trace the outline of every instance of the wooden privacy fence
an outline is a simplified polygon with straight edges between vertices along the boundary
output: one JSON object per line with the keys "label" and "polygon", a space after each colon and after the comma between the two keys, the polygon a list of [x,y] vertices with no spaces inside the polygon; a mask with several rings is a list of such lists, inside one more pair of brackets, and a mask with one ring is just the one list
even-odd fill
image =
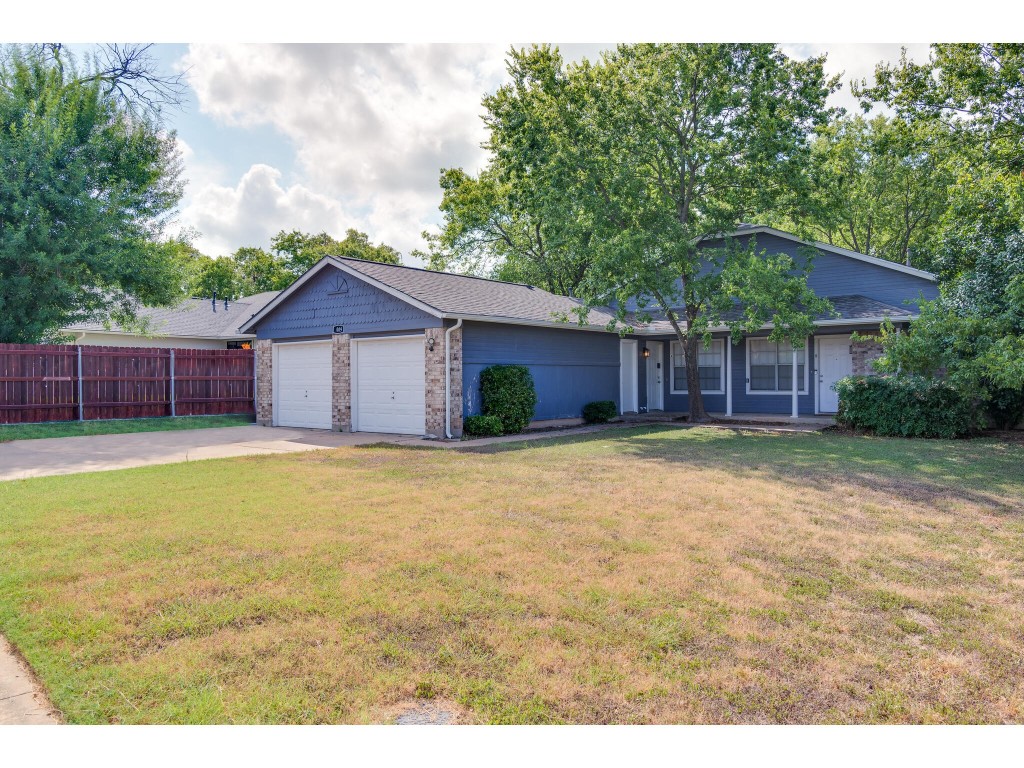
{"label": "wooden privacy fence", "polygon": [[254,354],[252,350],[217,350],[55,345],[0,344],[0,424],[58,421],[254,413]]}

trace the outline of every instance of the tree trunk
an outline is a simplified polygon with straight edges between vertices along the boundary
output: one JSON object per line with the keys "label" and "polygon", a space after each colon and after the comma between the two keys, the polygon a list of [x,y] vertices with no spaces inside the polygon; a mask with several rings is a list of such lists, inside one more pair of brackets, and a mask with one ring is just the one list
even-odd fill
{"label": "tree trunk", "polygon": [[683,341],[686,366],[686,371],[689,411],[689,419],[691,423],[702,423],[710,420],[704,406],[700,383],[699,368],[699,345],[700,339],[695,335],[691,334]]}

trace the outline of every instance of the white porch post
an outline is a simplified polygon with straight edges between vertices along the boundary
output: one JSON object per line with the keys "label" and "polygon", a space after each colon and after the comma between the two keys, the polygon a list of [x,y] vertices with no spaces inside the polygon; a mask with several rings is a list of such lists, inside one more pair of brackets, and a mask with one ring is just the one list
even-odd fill
{"label": "white porch post", "polygon": [[726,416],[730,418],[733,414],[732,364],[732,343],[731,338],[727,338],[724,342],[726,349],[726,379],[725,383],[726,397]]}
{"label": "white porch post", "polygon": [[797,350],[794,345],[792,349],[792,418],[798,418],[799,414],[798,409],[798,369]]}

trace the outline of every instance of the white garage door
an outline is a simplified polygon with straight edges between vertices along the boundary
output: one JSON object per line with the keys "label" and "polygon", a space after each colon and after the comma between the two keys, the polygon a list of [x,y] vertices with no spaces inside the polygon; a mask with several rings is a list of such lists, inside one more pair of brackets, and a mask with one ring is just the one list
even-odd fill
{"label": "white garage door", "polygon": [[330,429],[332,425],[332,358],[330,341],[309,343],[287,343],[275,344],[273,400],[275,426],[283,426]]}
{"label": "white garage door", "polygon": [[425,431],[425,359],[423,337],[409,338],[362,340],[353,344],[355,384],[354,421],[353,429],[357,431],[423,435]]}

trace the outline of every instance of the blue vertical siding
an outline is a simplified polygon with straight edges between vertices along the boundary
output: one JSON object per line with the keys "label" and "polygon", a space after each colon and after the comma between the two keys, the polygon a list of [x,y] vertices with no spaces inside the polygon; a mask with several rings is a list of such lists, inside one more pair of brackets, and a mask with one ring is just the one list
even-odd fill
{"label": "blue vertical siding", "polygon": [[584,404],[598,400],[612,400],[619,404],[619,338],[617,334],[564,329],[469,322],[463,327],[463,381],[464,415],[480,414],[479,373],[491,364],[520,364],[528,367],[534,380],[538,398],[534,419],[547,419],[579,417]]}
{"label": "blue vertical siding", "polygon": [[[390,332],[438,327],[442,324],[439,319],[385,292],[329,265],[315,275],[262,320],[256,327],[256,336],[261,339],[281,339],[311,337],[330,335],[336,325],[343,325],[346,333]],[[339,277],[345,283],[339,284]]]}

